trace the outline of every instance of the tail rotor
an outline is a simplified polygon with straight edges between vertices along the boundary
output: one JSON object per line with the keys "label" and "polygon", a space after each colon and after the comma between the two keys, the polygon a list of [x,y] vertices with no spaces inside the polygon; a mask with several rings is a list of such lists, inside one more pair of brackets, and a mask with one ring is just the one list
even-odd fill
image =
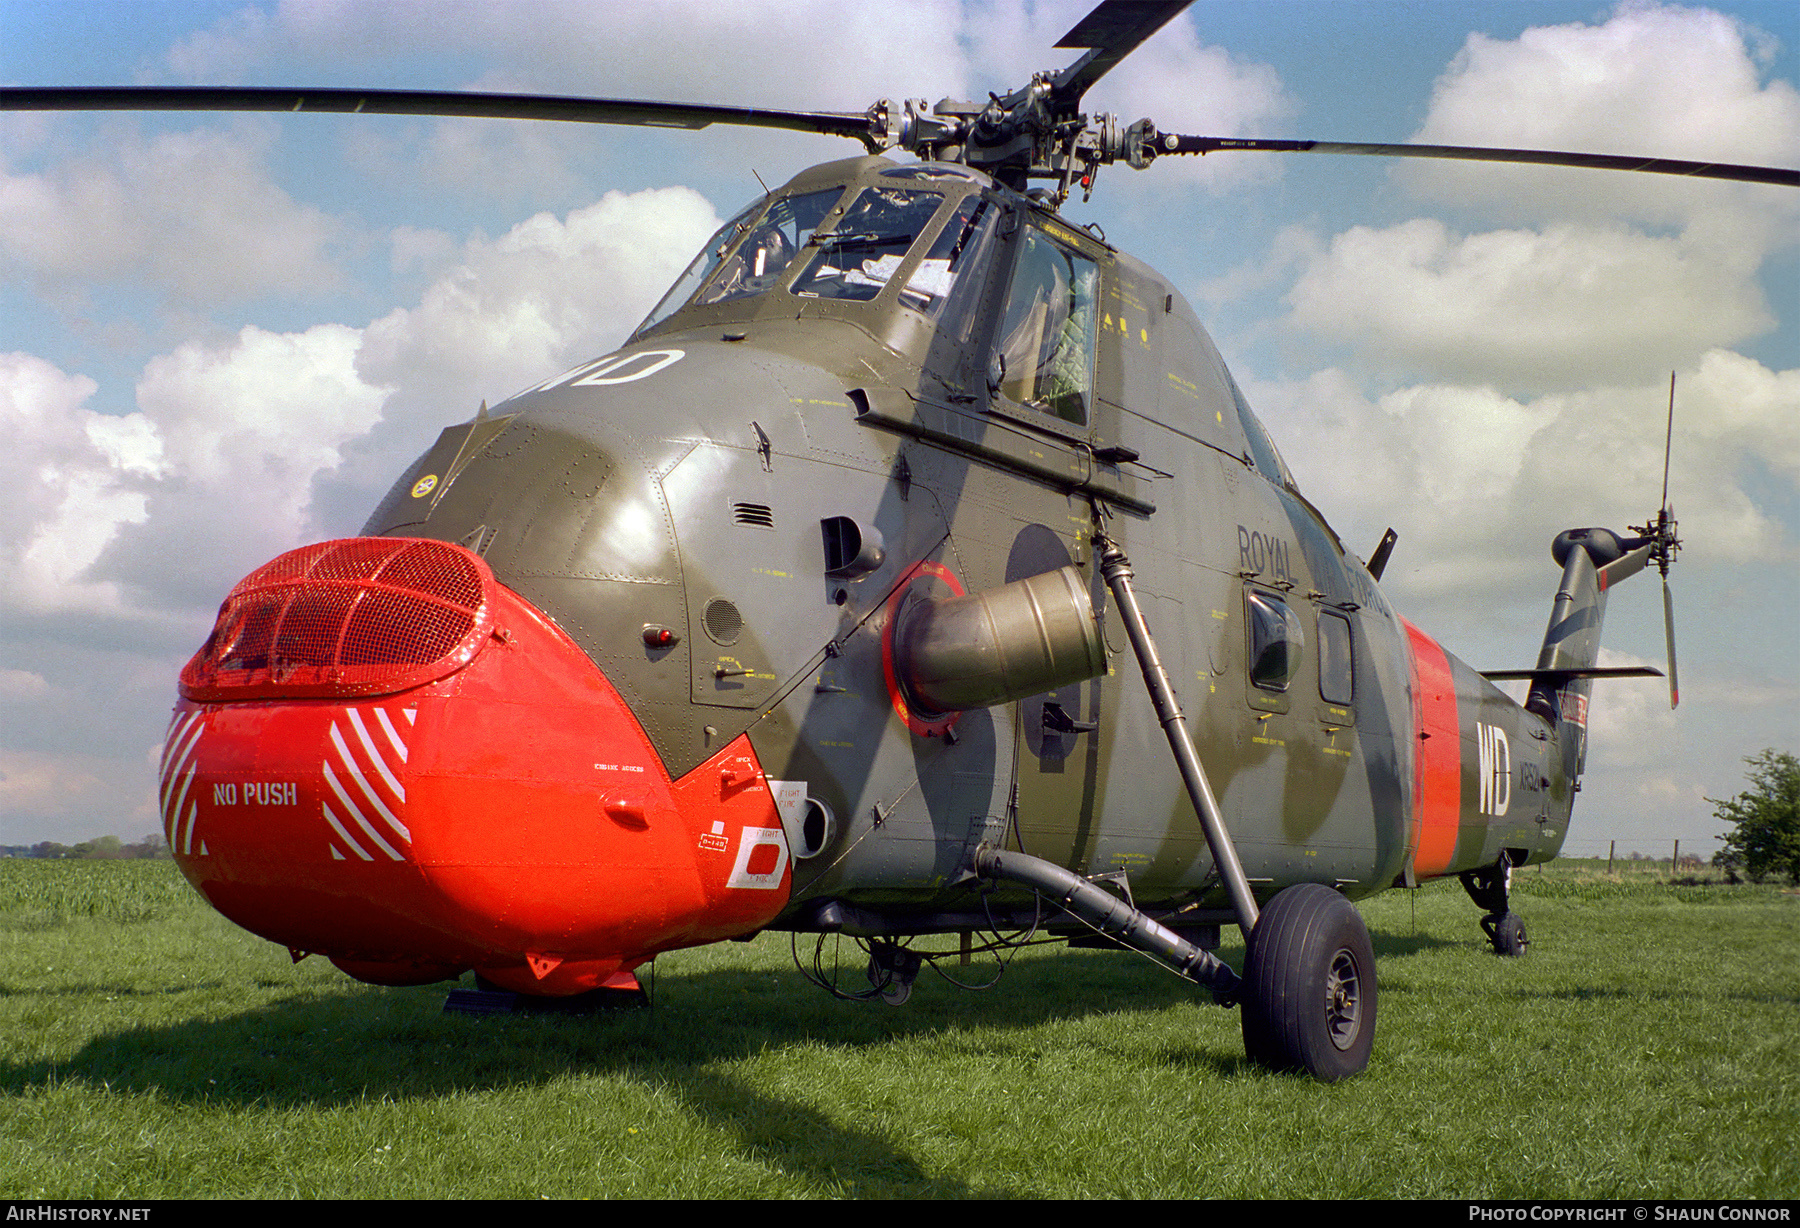
{"label": "tail rotor", "polygon": [[1678,706],[1679,694],[1672,591],[1668,579],[1670,569],[1682,544],[1677,533],[1678,526],[1668,495],[1676,374],[1671,371],[1669,403],[1665,442],[1665,462],[1663,478],[1661,505],[1653,520],[1642,526],[1629,526],[1641,543],[1650,546],[1649,559],[1656,563],[1662,577],[1666,648],[1671,709]]}

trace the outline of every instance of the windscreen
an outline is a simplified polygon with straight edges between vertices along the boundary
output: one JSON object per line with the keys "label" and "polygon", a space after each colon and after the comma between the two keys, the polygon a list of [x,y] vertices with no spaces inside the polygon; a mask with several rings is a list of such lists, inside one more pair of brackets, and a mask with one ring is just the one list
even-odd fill
{"label": "windscreen", "polygon": [[869,188],[860,195],[833,230],[812,236],[818,251],[793,286],[794,294],[805,297],[858,301],[873,300],[897,271],[914,241],[929,224],[944,199],[936,193],[920,190]]}
{"label": "windscreen", "polygon": [[774,285],[841,194],[841,189],[835,189],[772,200],[763,196],[725,223],[712,237],[633,335],[647,333],[693,299],[694,305],[708,305],[763,293]]}
{"label": "windscreen", "polygon": [[841,195],[840,189],[833,189],[775,200],[749,230],[747,235],[696,300],[696,305],[707,305],[761,294],[775,286],[798,252],[808,244],[821,220]]}
{"label": "windscreen", "polygon": [[635,332],[634,336],[648,331],[667,318],[683,305],[718,266],[728,251],[748,229],[750,223],[763,207],[765,201],[760,199],[730,219],[710,238],[687,268]]}

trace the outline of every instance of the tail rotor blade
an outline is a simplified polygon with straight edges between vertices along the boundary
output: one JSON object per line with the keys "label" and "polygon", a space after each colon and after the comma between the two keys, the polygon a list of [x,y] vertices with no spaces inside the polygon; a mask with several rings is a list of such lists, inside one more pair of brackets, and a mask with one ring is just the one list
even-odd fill
{"label": "tail rotor blade", "polygon": [[1672,710],[1678,706],[1679,694],[1672,593],[1666,578],[1663,582],[1663,592],[1668,673],[1671,705]]}
{"label": "tail rotor blade", "polygon": [[1660,551],[1659,566],[1662,574],[1665,622],[1665,634],[1671,707],[1672,711],[1678,706],[1679,696],[1672,593],[1668,581],[1668,572],[1680,544],[1674,514],[1668,498],[1670,460],[1672,455],[1672,434],[1675,397],[1676,372],[1671,370],[1668,413],[1665,440],[1665,459],[1661,508],[1659,512],[1657,528],[1658,547]]}
{"label": "tail rotor blade", "polygon": [[1672,370],[1669,389],[1669,401],[1665,443],[1665,463],[1662,488],[1661,504],[1666,520],[1671,514],[1668,502],[1668,493],[1670,460],[1672,453],[1672,431],[1675,395],[1676,372]]}

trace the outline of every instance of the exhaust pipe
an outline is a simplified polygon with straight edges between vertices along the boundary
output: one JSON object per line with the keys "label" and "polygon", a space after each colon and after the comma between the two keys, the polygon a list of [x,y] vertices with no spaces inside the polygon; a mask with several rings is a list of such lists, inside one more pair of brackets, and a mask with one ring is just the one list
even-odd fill
{"label": "exhaust pipe", "polygon": [[903,685],[922,708],[942,713],[989,707],[1043,693],[1105,673],[1105,647],[1083,576],[1073,565],[1022,579],[997,589],[913,605],[901,614],[895,637],[898,672]]}
{"label": "exhaust pipe", "polygon": [[1231,968],[1209,952],[1189,942],[1133,906],[1075,874],[1039,857],[984,845],[975,850],[972,866],[977,877],[1023,885],[1052,901],[1121,944],[1145,952],[1166,963],[1184,977],[1212,989],[1223,1005],[1239,984],[1239,977]]}

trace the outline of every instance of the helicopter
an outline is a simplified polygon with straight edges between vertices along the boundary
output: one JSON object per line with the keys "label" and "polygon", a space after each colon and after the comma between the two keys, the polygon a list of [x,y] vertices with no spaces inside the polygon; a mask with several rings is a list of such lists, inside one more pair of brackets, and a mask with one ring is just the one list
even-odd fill
{"label": "helicopter", "polygon": [[[1506,906],[1506,873],[1560,849],[1578,776],[1591,680],[1606,591],[1650,562],[1666,572],[1679,544],[1667,502],[1632,535],[1580,529],[1558,540],[1559,604],[1522,709],[1393,614],[1377,586],[1392,545],[1358,561],[1305,500],[1189,307],[1163,278],[1055,211],[1107,164],[1254,147],[1079,116],[1081,92],[1183,6],[1103,4],[1062,42],[1091,54],[987,103],[879,103],[861,115],[799,115],[673,104],[588,104],[614,123],[757,122],[855,137],[871,153],[806,171],[729,221],[626,345],[451,428],[397,482],[358,538],[286,554],[239,584],[183,678],[161,772],[165,829],[185,872],[224,913],[256,932],[378,983],[424,983],[466,973],[527,997],[563,997],[620,986],[655,952],[771,929],[859,937],[870,946],[871,994],[899,1000],[919,968],[912,935],[1031,932],[1136,945],[1241,1006],[1251,1057],[1335,1079],[1366,1065],[1375,1027],[1374,960],[1351,901],[1401,881],[1465,874],[1500,949],[1523,949],[1523,926]],[[118,104],[567,115],[566,102],[282,91],[120,92]],[[1207,953],[1230,923],[1252,940],[1241,978]]]}

